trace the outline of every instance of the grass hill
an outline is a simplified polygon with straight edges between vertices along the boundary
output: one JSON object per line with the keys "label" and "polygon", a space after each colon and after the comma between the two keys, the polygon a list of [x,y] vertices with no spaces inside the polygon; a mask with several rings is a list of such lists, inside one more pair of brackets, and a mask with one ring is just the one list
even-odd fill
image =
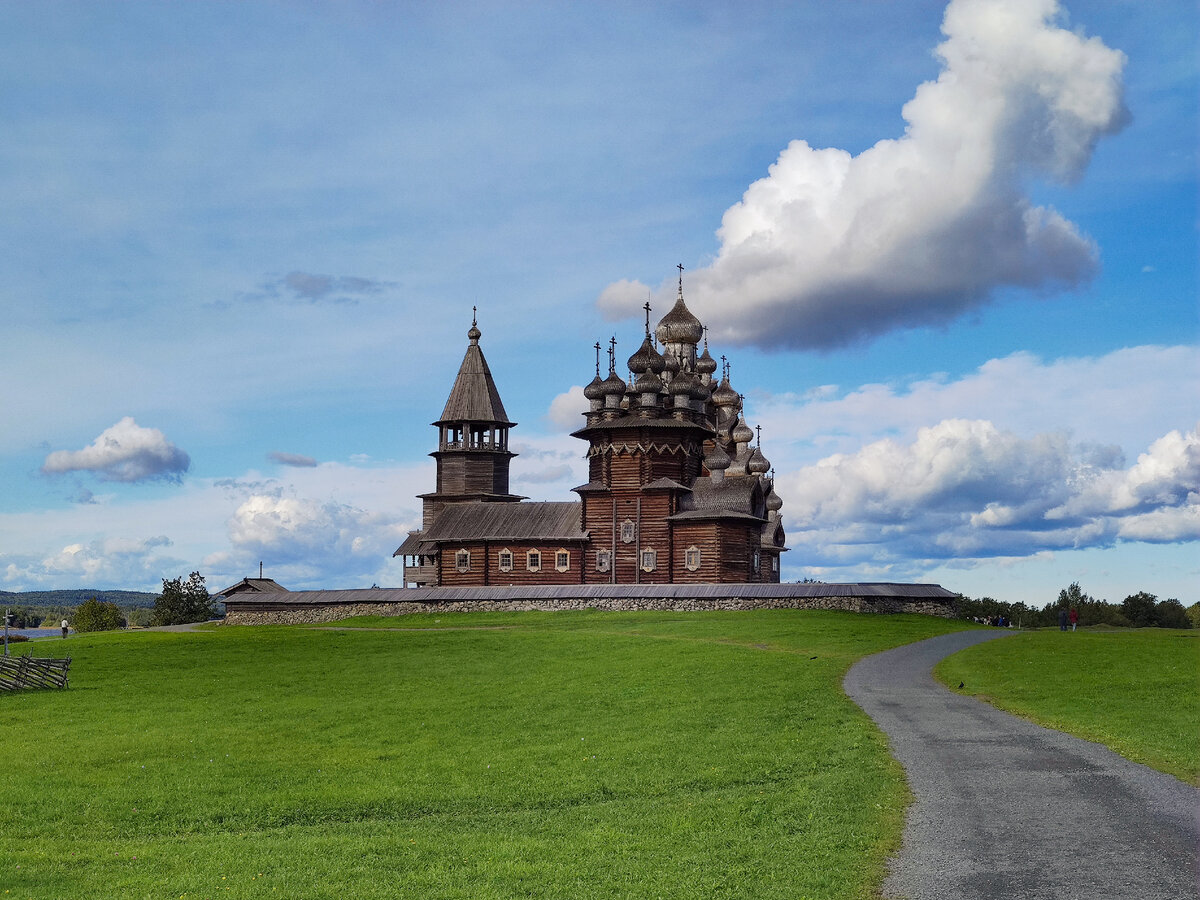
{"label": "grass hill", "polygon": [[358,621],[360,628],[221,627],[190,633],[140,632],[89,634],[33,646],[34,652],[74,658],[67,691],[0,695],[6,762],[0,773],[0,892],[23,898],[110,897],[500,898],[513,897],[870,898],[901,833],[907,789],[883,736],[839,688],[845,669],[864,654],[968,625],[929,617],[780,610],[700,613],[549,613],[429,615]]}

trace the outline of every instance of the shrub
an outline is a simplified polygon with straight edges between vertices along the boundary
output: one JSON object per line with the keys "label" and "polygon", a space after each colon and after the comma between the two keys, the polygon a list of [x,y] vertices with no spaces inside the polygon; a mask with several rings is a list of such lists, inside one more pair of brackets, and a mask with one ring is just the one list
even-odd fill
{"label": "shrub", "polygon": [[124,627],[125,622],[118,607],[114,603],[107,601],[102,602],[93,597],[77,607],[72,617],[72,622],[77,632],[83,633],[115,630]]}

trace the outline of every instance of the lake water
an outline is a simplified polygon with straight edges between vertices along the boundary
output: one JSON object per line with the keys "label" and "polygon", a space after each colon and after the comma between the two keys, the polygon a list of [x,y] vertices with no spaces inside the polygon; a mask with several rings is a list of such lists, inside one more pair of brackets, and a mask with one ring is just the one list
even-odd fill
{"label": "lake water", "polygon": [[[35,628],[17,629],[9,628],[9,635],[16,634],[25,636],[31,639],[36,638],[47,637],[53,635],[57,635],[61,636],[61,628]],[[2,619],[0,619],[0,642],[2,642]]]}

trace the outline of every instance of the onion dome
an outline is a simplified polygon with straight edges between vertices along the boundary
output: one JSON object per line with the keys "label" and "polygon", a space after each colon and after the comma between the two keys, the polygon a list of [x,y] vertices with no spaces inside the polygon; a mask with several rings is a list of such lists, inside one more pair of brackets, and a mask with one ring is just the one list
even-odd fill
{"label": "onion dome", "polygon": [[698,376],[696,375],[697,387],[692,390],[692,398],[706,403],[711,398],[711,388]]}
{"label": "onion dome", "polygon": [[697,373],[704,375],[712,375],[717,370],[717,362],[710,354],[707,345],[702,354],[697,358],[695,366]]}
{"label": "onion dome", "polygon": [[583,388],[583,392],[586,399],[591,400],[602,400],[606,394],[605,383],[597,374],[589,384]]}
{"label": "onion dome", "polygon": [[681,368],[680,360],[672,354],[669,353],[664,356],[664,371],[668,372],[673,376],[679,372]]}
{"label": "onion dome", "polygon": [[747,464],[747,471],[753,475],[763,475],[770,471],[771,466],[761,452],[760,448],[756,447],[751,454]]}
{"label": "onion dome", "polygon": [[467,334],[469,339],[472,344],[477,344],[481,336],[481,332],[476,323],[473,321],[472,325]]}
{"label": "onion dome", "polygon": [[710,472],[717,471],[723,471],[729,467],[732,461],[728,454],[721,446],[719,442],[715,442],[712,450],[705,457],[703,461],[705,466]]}
{"label": "onion dome", "polygon": [[699,319],[692,314],[684,302],[681,290],[672,309],[660,321],[656,329],[656,335],[660,343],[668,342],[698,344],[703,336],[703,326]]}
{"label": "onion dome", "polygon": [[[738,423],[732,428],[732,437],[735,442],[739,444],[747,444],[755,438],[755,432],[745,423],[744,419],[739,419]],[[769,464],[764,471],[769,471]]]}
{"label": "onion dome", "polygon": [[695,397],[697,389],[702,387],[701,383],[694,373],[685,370],[678,373],[671,381],[668,390],[673,395],[685,395],[689,397]]}
{"label": "onion dome", "polygon": [[772,486],[765,500],[765,506],[768,511],[777,512],[782,508],[783,502]]}
{"label": "onion dome", "polygon": [[661,392],[662,388],[662,380],[651,370],[647,369],[638,374],[633,386],[635,391],[640,394],[657,394]]}
{"label": "onion dome", "polygon": [[722,379],[720,383],[712,395],[712,400],[717,406],[724,407],[728,407],[736,405],[738,398],[737,392],[733,390],[727,377]]}
{"label": "onion dome", "polygon": [[635,375],[639,375],[651,369],[651,354],[658,355],[651,343],[649,334],[647,334],[641,346],[628,360],[628,366],[631,372]]}
{"label": "onion dome", "polygon": [[605,396],[616,395],[623,396],[627,389],[627,385],[615,371],[610,371],[608,376],[602,384]]}

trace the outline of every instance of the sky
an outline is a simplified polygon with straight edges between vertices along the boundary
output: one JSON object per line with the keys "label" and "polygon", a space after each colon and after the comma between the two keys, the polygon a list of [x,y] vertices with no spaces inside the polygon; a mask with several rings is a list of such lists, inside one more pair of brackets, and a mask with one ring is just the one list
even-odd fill
{"label": "sky", "polygon": [[0,591],[72,588],[156,590],[164,580],[200,570],[214,592],[259,570],[292,589],[399,586],[402,568],[390,555],[420,519],[419,493],[432,489],[435,428],[478,310],[481,343],[515,429],[512,490],[536,500],[565,499],[588,478],[577,429],[598,342],[615,336],[621,361],[641,343],[643,302],[665,314],[679,278],[718,358],[724,354],[776,475],[788,541],[783,580],[934,582],[965,594],[1044,606],[1071,582],[1114,603],[1140,589],[1189,604],[1200,599],[1200,336],[1197,301],[1197,10],[1192,0],[956,0],[952,2],[352,3],[0,3],[0,366]]}

